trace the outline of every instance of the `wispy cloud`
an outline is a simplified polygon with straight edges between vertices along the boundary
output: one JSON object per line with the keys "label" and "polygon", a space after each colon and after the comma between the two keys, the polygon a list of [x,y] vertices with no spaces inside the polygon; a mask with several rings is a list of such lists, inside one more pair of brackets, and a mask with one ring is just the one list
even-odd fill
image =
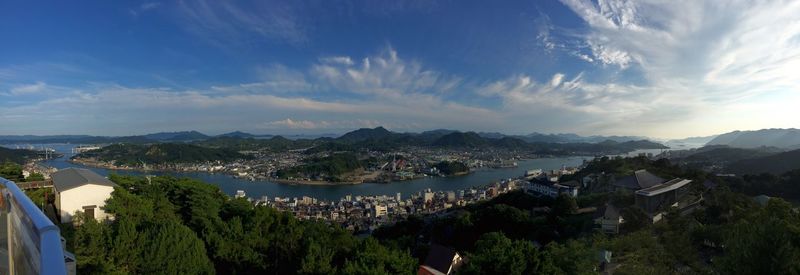
{"label": "wispy cloud", "polygon": [[[616,79],[607,80],[581,81],[570,93],[525,81],[525,76],[503,82],[509,91],[504,96],[525,102],[544,101],[569,109],[602,114],[595,116],[595,125],[606,125],[615,132],[631,129],[630,124],[652,123],[661,129],[651,130],[654,135],[669,135],[669,132],[692,130],[700,124],[715,121],[712,125],[705,125],[703,134],[729,130],[732,124],[745,128],[767,127],[776,121],[755,120],[732,114],[755,112],[749,101],[787,99],[786,91],[800,91],[800,80],[794,73],[800,70],[800,3],[793,1],[727,1],[723,2],[701,1],[611,1],[561,0],[587,24],[588,30],[567,30],[567,37],[553,37],[550,31],[558,26],[541,27],[538,37],[554,49],[591,63],[606,71],[618,70],[642,76],[643,83],[635,85]],[[783,119],[786,112],[765,108],[758,112],[773,114],[785,126],[798,126]],[[555,97],[550,97],[555,92],[560,93]]]}
{"label": "wispy cloud", "polygon": [[271,41],[299,45],[307,42],[308,38],[303,20],[289,3],[281,1],[254,1],[249,3],[222,1],[212,1],[200,0],[198,1],[180,1],[178,7],[179,19],[184,27],[191,32],[220,46],[240,45],[251,40],[253,36]]}
{"label": "wispy cloud", "polygon": [[[437,128],[447,125],[452,128],[476,130],[491,130],[502,122],[502,116],[496,112],[482,107],[470,106],[447,100],[439,90],[454,88],[453,79],[433,70],[424,69],[421,64],[402,59],[396,51],[389,49],[377,55],[364,57],[358,65],[347,65],[346,58],[338,57],[336,62],[323,58],[305,70],[292,70],[278,63],[258,68],[256,72],[262,73],[265,81],[225,86],[213,86],[206,89],[144,88],[131,87],[115,84],[91,83],[82,87],[68,88],[48,85],[43,89],[57,91],[45,99],[23,104],[10,105],[0,108],[0,119],[9,119],[11,130],[32,134],[39,130],[25,125],[50,125],[48,132],[71,132],[77,130],[96,133],[100,130],[115,134],[129,134],[132,129],[168,130],[173,125],[210,132],[256,129],[274,132],[301,130],[313,131],[344,130],[363,127],[385,126],[400,130],[413,130]],[[338,77],[319,75],[321,66],[330,68]],[[340,96],[344,94],[351,94],[360,96]]]}
{"label": "wispy cloud", "polygon": [[145,12],[150,11],[156,9],[162,5],[160,2],[145,2],[135,8],[129,9],[129,13],[133,16],[136,17]]}

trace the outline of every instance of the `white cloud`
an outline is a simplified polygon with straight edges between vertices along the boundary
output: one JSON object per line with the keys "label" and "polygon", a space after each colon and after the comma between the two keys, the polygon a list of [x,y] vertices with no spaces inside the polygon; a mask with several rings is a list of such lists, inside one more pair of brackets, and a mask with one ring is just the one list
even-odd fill
{"label": "white cloud", "polygon": [[312,67],[310,74],[321,82],[335,90],[395,98],[418,94],[426,94],[447,92],[453,89],[461,82],[460,78],[446,75],[436,71],[426,69],[419,63],[415,61],[409,61],[399,58],[398,53],[389,46],[382,53],[376,56],[367,57],[363,59],[360,66],[354,66],[350,57],[337,57],[338,62],[325,61]]}
{"label": "white cloud", "polygon": [[45,90],[47,86],[47,84],[43,82],[36,82],[36,83],[28,85],[24,85],[18,86],[11,88],[9,94],[15,96],[22,95],[39,93]]}
{"label": "white cloud", "polygon": [[132,16],[136,17],[141,14],[148,11],[153,10],[161,6],[163,4],[159,2],[145,2],[138,6],[137,8],[131,9],[129,11]]}
{"label": "white cloud", "polygon": [[552,87],[556,87],[560,85],[562,83],[564,76],[564,74],[559,73],[555,73],[551,79],[550,84]]}
{"label": "white cloud", "polygon": [[346,56],[335,56],[331,57],[328,57],[320,58],[321,63],[338,64],[345,65],[349,66],[354,64],[353,60],[350,57]]}
{"label": "white cloud", "polygon": [[[562,50],[566,53],[589,62],[599,64],[606,70],[631,70],[642,77],[642,83],[637,85],[626,84],[617,78],[604,79],[591,83],[582,81],[566,99],[564,108],[588,111],[616,107],[618,111],[596,116],[597,123],[608,125],[608,131],[619,133],[637,131],[650,132],[654,135],[712,134],[737,128],[759,128],[776,126],[775,120],[757,119],[755,112],[784,116],[762,101],[767,100],[776,106],[793,97],[791,91],[800,91],[800,78],[795,76],[800,69],[800,2],[794,1],[611,1],[561,0],[587,24],[588,30],[581,32],[574,29],[575,37],[583,41],[582,46],[564,42],[558,45],[573,45]],[[548,92],[542,87],[536,86],[524,98],[542,97]],[[729,114],[738,112],[753,114],[735,119]],[[652,122],[657,124],[652,128],[637,126]],[[783,123],[783,127],[796,127],[800,125]],[[559,102],[554,98],[544,98],[551,101]],[[753,101],[761,101],[757,107]]]}

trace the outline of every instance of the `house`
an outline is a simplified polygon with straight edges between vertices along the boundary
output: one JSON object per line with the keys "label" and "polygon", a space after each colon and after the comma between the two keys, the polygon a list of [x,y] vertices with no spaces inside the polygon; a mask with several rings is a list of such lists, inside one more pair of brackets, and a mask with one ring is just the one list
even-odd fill
{"label": "house", "polygon": [[603,232],[609,234],[619,234],[620,225],[625,222],[620,213],[619,209],[610,204],[606,204],[606,205],[596,212],[595,224],[599,225],[602,231]]}
{"label": "house", "polygon": [[65,223],[72,222],[74,216],[78,210],[88,217],[99,220],[113,217],[104,211],[105,201],[110,198],[116,184],[105,178],[87,169],[68,168],[59,171],[52,174],[53,185],[55,190],[55,205],[58,211],[61,223]]}
{"label": "house", "polygon": [[648,188],[664,183],[666,180],[651,173],[645,170],[637,170],[631,175],[623,177],[617,180],[612,184],[615,190],[626,190],[635,191]]}
{"label": "house", "polygon": [[538,194],[548,196],[553,198],[557,197],[561,194],[566,194],[572,197],[577,197],[580,185],[581,184],[574,180],[560,183],[555,183],[544,180],[539,180],[534,179],[530,183],[526,188],[526,192],[534,194]]}
{"label": "house", "polygon": [[447,274],[445,275],[453,274],[462,264],[462,258],[454,249],[435,244],[432,244],[427,257],[423,265],[418,270],[419,275],[436,275]]}

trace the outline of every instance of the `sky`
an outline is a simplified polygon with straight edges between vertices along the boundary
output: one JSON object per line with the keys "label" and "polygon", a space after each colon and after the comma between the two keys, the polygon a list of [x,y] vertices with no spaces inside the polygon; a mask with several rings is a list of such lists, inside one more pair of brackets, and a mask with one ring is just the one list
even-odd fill
{"label": "sky", "polygon": [[447,129],[524,134],[533,132],[596,135],[630,135],[668,138],[711,135],[736,130],[800,127],[800,1],[662,1],[563,0],[559,1],[401,1],[397,0],[331,1],[87,1],[76,3],[65,1],[0,1],[0,135],[33,134],[129,135],[165,131],[197,130],[212,135],[238,130],[261,134],[305,134],[340,133],[358,128],[383,126],[397,132]]}

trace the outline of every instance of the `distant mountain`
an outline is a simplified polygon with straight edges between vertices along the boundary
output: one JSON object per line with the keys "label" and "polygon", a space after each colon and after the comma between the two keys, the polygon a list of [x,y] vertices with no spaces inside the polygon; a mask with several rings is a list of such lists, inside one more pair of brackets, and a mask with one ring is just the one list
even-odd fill
{"label": "distant mountain", "polygon": [[706,145],[726,145],[731,147],[746,148],[755,148],[764,146],[771,147],[776,147],[786,149],[795,149],[800,148],[800,130],[792,128],[790,129],[765,129],[753,131],[736,131],[720,135],[708,142]]}
{"label": "distant mountain", "polygon": [[31,135],[19,136],[0,136],[0,144],[38,143],[63,143],[86,144],[121,143],[142,143],[165,142],[187,142],[191,141],[204,140],[210,137],[196,131],[185,131],[183,132],[165,132],[134,136],[107,137],[103,136],[73,135],[32,136]]}
{"label": "distant mountain", "polygon": [[236,132],[232,132],[218,135],[215,137],[223,137],[242,138],[270,138],[274,136],[272,135],[257,135],[239,131],[234,131]]}
{"label": "distant mountain", "polygon": [[779,148],[770,147],[752,148],[748,149],[744,148],[736,148],[723,145],[711,145],[688,151],[688,155],[679,159],[686,163],[708,165],[718,164],[721,165],[727,165],[738,161],[769,156],[781,152]]}
{"label": "distant mountain", "polygon": [[575,134],[568,133],[562,134],[550,134],[533,133],[523,136],[514,136],[529,142],[538,142],[561,143],[597,143],[609,140],[619,142],[642,140],[647,140],[647,137],[637,136],[601,136],[597,135],[591,136],[582,136]]}
{"label": "distant mountain", "polygon": [[712,136],[695,137],[691,137],[680,139],[675,139],[667,141],[667,143],[677,143],[698,144],[706,144],[710,142],[712,140],[719,136],[720,135],[710,135]]}
{"label": "distant mountain", "polygon": [[767,156],[741,160],[729,165],[727,170],[732,173],[739,174],[752,174],[771,173],[776,175],[780,175],[786,172],[793,170],[800,169],[800,149]]}
{"label": "distant mountain", "polygon": [[377,127],[373,129],[367,128],[363,128],[344,134],[336,140],[347,142],[357,142],[369,140],[380,139],[388,137],[395,134],[382,127]]}
{"label": "distant mountain", "polygon": [[669,147],[665,146],[665,145],[647,140],[629,140],[631,141],[618,142],[618,146],[625,148],[629,148],[637,150],[638,149],[669,149]]}
{"label": "distant mountain", "polygon": [[204,140],[210,137],[197,131],[184,131],[182,132],[165,132],[143,135],[144,138],[155,141],[185,142],[190,141]]}
{"label": "distant mountain", "polygon": [[460,132],[455,132],[443,136],[433,142],[433,146],[450,147],[481,147],[485,146],[490,145],[490,142],[476,133],[474,132],[468,132],[464,133]]}
{"label": "distant mountain", "polygon": [[454,133],[459,132],[455,130],[441,129],[436,129],[438,130],[424,131],[426,132],[416,133],[408,133],[411,135],[416,137],[425,143],[431,143],[435,141],[443,136]]}
{"label": "distant mountain", "polygon": [[502,138],[507,137],[507,135],[501,133],[495,132],[479,132],[478,135],[485,138],[497,139],[501,139]]}

